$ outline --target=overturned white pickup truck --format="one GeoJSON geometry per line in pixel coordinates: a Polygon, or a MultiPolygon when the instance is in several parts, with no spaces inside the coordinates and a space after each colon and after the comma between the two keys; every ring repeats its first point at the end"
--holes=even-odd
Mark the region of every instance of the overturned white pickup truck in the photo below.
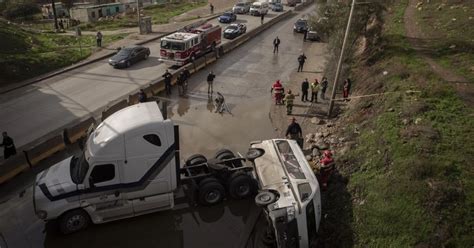
{"type": "Polygon", "coordinates": [[[236,199],[244,198],[254,195],[257,185],[265,192],[271,192],[273,198],[262,203],[262,193],[257,196],[257,202],[268,209],[268,213],[278,235],[285,234],[281,231],[280,212],[285,213],[285,222],[291,225],[285,232],[294,236],[299,234],[305,242],[310,238],[303,225],[308,225],[312,232],[316,232],[319,225],[320,213],[319,190],[316,179],[306,175],[308,165],[303,163],[304,157],[295,142],[284,140],[271,140],[253,144],[248,154],[248,160],[253,161],[253,165],[247,166],[244,158],[224,149],[217,152],[214,158],[208,160],[202,155],[194,155],[186,160],[184,166],[180,166],[179,141],[179,130],[171,120],[163,118],[157,102],[135,104],[111,115],[89,134],[82,155],[78,157],[71,157],[38,174],[34,187],[34,206],[37,217],[46,221],[57,219],[61,231],[66,234],[81,230],[91,222],[97,224],[173,208],[179,197],[191,198],[202,205],[214,205],[225,199],[227,195],[236,199]],[[300,174],[293,174],[288,163],[299,166],[300,174]],[[308,213],[313,222],[300,219],[308,213]],[[293,177],[305,174],[306,181],[293,177]],[[310,204],[313,204],[315,213],[310,213],[310,204]],[[298,224],[297,233],[290,227],[298,224]],[[283,160],[290,157],[298,160],[283,160]],[[257,144],[271,144],[264,147],[257,144]],[[294,163],[299,162],[301,166],[294,163]]]}

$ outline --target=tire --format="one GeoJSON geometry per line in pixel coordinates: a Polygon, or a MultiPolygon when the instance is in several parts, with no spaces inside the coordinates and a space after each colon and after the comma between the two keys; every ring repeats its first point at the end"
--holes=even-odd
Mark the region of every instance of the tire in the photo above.
{"type": "Polygon", "coordinates": [[[265,190],[266,191],[261,191],[260,194],[259,192],[255,198],[255,202],[257,206],[261,207],[265,207],[270,204],[274,203],[277,199],[275,194],[273,192],[265,190]]]}
{"type": "Polygon", "coordinates": [[[147,60],[149,56],[149,54],[145,54],[144,56],[144,60],[147,60]]]}
{"type": "MultiPolygon", "coordinates": [[[[190,156],[185,162],[185,167],[197,165],[202,164],[207,162],[207,161],[206,157],[201,154],[197,154],[190,156]]],[[[201,173],[201,169],[199,168],[193,168],[195,169],[190,169],[191,174],[199,174],[201,173]]],[[[191,176],[187,174],[189,173],[185,173],[186,176],[191,176]]]]}
{"type": "Polygon", "coordinates": [[[229,177],[228,182],[228,187],[229,195],[233,198],[239,200],[237,199],[242,199],[247,198],[253,194],[255,189],[255,185],[250,176],[242,172],[235,172],[229,177]]]}
{"type": "Polygon", "coordinates": [[[80,209],[76,209],[67,212],[62,215],[59,220],[59,228],[62,234],[68,234],[76,232],[84,229],[88,226],[90,222],[90,218],[88,214],[84,210],[80,209]]]}
{"type": "Polygon", "coordinates": [[[261,149],[254,148],[250,148],[247,153],[246,156],[247,159],[251,161],[254,160],[259,157],[263,155],[264,153],[265,152],[261,149]]]}
{"type": "Polygon", "coordinates": [[[196,58],[195,55],[196,54],[192,54],[190,57],[190,62],[194,62],[196,58]]]}
{"type": "Polygon", "coordinates": [[[131,65],[130,61],[127,61],[126,64],[126,68],[129,68],[131,65]]]}
{"type": "Polygon", "coordinates": [[[214,41],[211,45],[210,51],[213,52],[215,52],[216,48],[216,44],[214,41]]]}
{"type": "Polygon", "coordinates": [[[217,152],[216,153],[215,158],[221,160],[230,159],[235,158],[235,156],[232,151],[231,151],[227,149],[222,149],[217,152]]]}
{"type": "Polygon", "coordinates": [[[223,185],[215,178],[206,178],[199,183],[198,196],[198,201],[201,205],[206,206],[210,206],[215,205],[223,201],[223,200],[225,196],[225,189],[223,185]]]}

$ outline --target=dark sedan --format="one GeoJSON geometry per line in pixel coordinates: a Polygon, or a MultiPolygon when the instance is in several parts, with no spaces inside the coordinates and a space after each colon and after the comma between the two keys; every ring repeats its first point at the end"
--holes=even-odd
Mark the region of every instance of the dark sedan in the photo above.
{"type": "Polygon", "coordinates": [[[224,38],[231,39],[235,38],[246,32],[246,28],[245,24],[238,23],[240,24],[235,23],[234,24],[230,24],[224,31],[224,38]]]}
{"type": "Polygon", "coordinates": [[[122,48],[119,52],[109,59],[109,64],[115,68],[126,68],[139,61],[144,60],[148,58],[150,54],[150,50],[149,48],[137,45],[138,46],[133,46],[122,48]]]}
{"type": "Polygon", "coordinates": [[[222,23],[230,23],[236,20],[237,18],[236,14],[235,14],[232,12],[226,12],[222,14],[222,15],[218,17],[218,21],[222,23]]]}
{"type": "Polygon", "coordinates": [[[302,33],[307,31],[308,29],[308,25],[307,20],[302,19],[298,19],[294,25],[294,29],[293,27],[294,32],[297,32],[302,33]]]}
{"type": "Polygon", "coordinates": [[[272,6],[271,7],[272,11],[276,12],[280,12],[284,10],[283,5],[280,3],[274,3],[270,5],[272,6]]]}

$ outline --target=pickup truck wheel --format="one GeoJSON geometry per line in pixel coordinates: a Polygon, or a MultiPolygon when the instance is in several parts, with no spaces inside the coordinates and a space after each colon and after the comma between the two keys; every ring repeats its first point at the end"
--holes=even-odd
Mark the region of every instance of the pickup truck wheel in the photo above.
{"type": "Polygon", "coordinates": [[[250,177],[250,176],[242,172],[236,172],[232,174],[228,180],[228,186],[229,194],[232,198],[237,199],[243,199],[248,197],[253,194],[255,187],[254,183],[250,177]]]}
{"type": "Polygon", "coordinates": [[[203,180],[199,183],[199,185],[198,200],[201,205],[208,206],[215,205],[223,201],[225,194],[225,189],[224,187],[217,179],[213,178],[207,178],[203,180]]]}
{"type": "Polygon", "coordinates": [[[59,226],[61,233],[66,234],[68,234],[76,232],[81,230],[87,228],[90,222],[90,218],[89,216],[84,210],[80,209],[76,209],[71,211],[67,212],[60,217],[59,226]]]}
{"type": "Polygon", "coordinates": [[[274,203],[277,199],[275,194],[273,192],[269,191],[261,191],[260,194],[259,192],[255,198],[255,202],[257,206],[261,207],[265,207],[270,204],[274,203]]]}
{"type": "Polygon", "coordinates": [[[247,153],[246,156],[247,159],[250,160],[254,160],[259,157],[263,155],[264,153],[264,151],[262,149],[250,148],[247,153]]]}

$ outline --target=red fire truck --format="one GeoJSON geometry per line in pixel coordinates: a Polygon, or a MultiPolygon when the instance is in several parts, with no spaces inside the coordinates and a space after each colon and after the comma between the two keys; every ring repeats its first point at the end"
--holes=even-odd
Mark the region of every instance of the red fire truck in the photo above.
{"type": "Polygon", "coordinates": [[[193,60],[207,52],[214,51],[217,45],[221,43],[221,29],[220,25],[204,24],[194,28],[185,29],[184,31],[179,31],[166,36],[161,39],[160,61],[161,61],[168,65],[174,65],[181,66],[193,60]]]}

